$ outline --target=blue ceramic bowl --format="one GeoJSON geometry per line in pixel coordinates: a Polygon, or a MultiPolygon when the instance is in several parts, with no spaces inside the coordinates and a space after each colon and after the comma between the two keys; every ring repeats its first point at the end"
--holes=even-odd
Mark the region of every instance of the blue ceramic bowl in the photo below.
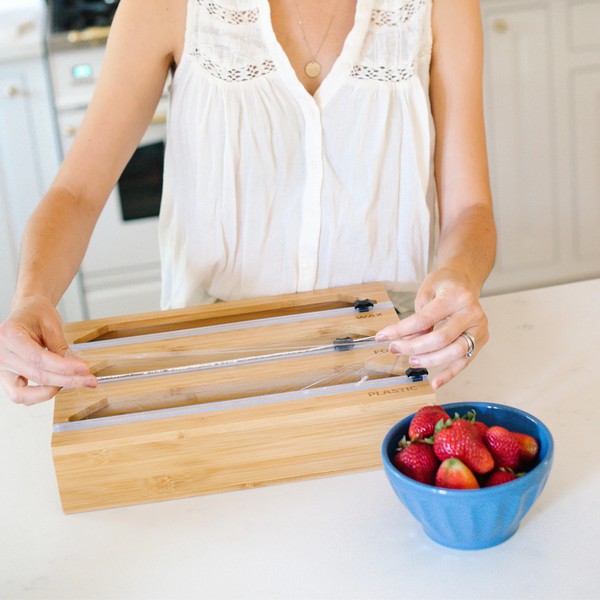
{"type": "Polygon", "coordinates": [[[451,417],[458,412],[461,416],[470,410],[476,410],[476,418],[489,426],[496,425],[533,436],[539,442],[539,462],[526,474],[511,482],[492,487],[473,490],[455,490],[441,488],[420,483],[402,474],[392,463],[400,439],[407,433],[413,414],[398,423],[387,433],[382,446],[382,457],[385,472],[398,498],[421,524],[426,534],[437,543],[453,548],[468,550],[488,548],[504,542],[516,532],[522,519],[529,510],[544,488],[550,471],[553,457],[553,441],[550,431],[542,422],[526,412],[505,405],[482,403],[454,403],[442,405],[451,417]]]}

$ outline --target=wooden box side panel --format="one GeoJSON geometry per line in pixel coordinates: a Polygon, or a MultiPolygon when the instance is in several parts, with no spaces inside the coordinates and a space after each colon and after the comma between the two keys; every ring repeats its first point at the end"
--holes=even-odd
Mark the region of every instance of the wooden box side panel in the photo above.
{"type": "Polygon", "coordinates": [[[249,318],[265,317],[281,314],[292,314],[303,311],[305,307],[340,303],[350,307],[355,300],[369,298],[377,303],[390,301],[384,285],[379,282],[369,283],[342,287],[241,300],[216,303],[185,308],[134,314],[68,323],[64,325],[64,333],[68,343],[82,343],[108,335],[120,337],[130,331],[132,335],[184,328],[193,323],[197,326],[221,319],[237,321],[249,318]]]}
{"type": "Polygon", "coordinates": [[[83,438],[76,432],[62,432],[53,436],[53,454],[63,508],[67,513],[179,498],[375,468],[381,466],[380,447],[385,433],[399,420],[425,404],[434,403],[435,397],[428,383],[410,384],[400,391],[360,392],[317,399],[287,402],[285,407],[262,406],[232,410],[230,415],[211,415],[166,419],[162,422],[140,424],[136,427],[120,426],[91,431],[83,438]]]}

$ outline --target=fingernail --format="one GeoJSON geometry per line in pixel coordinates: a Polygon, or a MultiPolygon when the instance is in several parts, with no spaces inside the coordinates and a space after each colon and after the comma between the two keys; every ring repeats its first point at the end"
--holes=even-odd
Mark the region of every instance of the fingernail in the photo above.
{"type": "Polygon", "coordinates": [[[418,357],[410,357],[409,360],[409,364],[412,366],[420,366],[421,364],[421,362],[418,357]]]}
{"type": "Polygon", "coordinates": [[[75,367],[75,373],[78,375],[88,375],[90,371],[88,366],[84,364],[80,364],[75,367]]]}
{"type": "Polygon", "coordinates": [[[85,379],[84,380],[84,386],[87,387],[95,388],[97,385],[97,381],[95,377],[89,377],[85,379]]]}
{"type": "Polygon", "coordinates": [[[376,334],[375,339],[375,340],[379,342],[388,341],[391,339],[387,334],[379,332],[379,333],[376,334]]]}

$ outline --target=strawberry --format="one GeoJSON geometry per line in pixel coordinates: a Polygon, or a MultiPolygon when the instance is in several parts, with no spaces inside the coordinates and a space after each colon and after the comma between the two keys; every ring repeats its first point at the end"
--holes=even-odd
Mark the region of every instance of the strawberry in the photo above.
{"type": "Polygon", "coordinates": [[[490,472],[494,467],[494,459],[482,440],[479,432],[473,423],[464,419],[458,419],[449,426],[442,429],[436,434],[433,447],[436,455],[441,461],[451,457],[459,459],[476,474],[484,474],[490,472]]]}
{"type": "Polygon", "coordinates": [[[435,405],[429,405],[421,408],[416,412],[411,421],[408,432],[409,439],[412,441],[419,439],[421,440],[434,435],[436,424],[441,420],[445,421],[450,418],[446,411],[442,407],[435,405]]]}
{"type": "Polygon", "coordinates": [[[504,468],[513,470],[518,469],[520,462],[520,452],[518,444],[510,431],[503,427],[499,426],[493,426],[488,428],[484,436],[484,442],[494,458],[496,468],[504,468]]]}
{"type": "Polygon", "coordinates": [[[519,447],[522,467],[528,466],[535,458],[537,456],[539,448],[537,441],[531,435],[516,432],[512,432],[513,437],[516,441],[519,447]]]}
{"type": "Polygon", "coordinates": [[[513,472],[509,470],[500,469],[498,470],[494,470],[485,481],[484,487],[490,487],[506,483],[514,480],[518,477],[513,472]]]}
{"type": "Polygon", "coordinates": [[[472,471],[458,458],[448,458],[441,463],[437,471],[435,478],[435,485],[439,487],[455,489],[476,489],[480,487],[478,482],[472,471]]]}
{"type": "Polygon", "coordinates": [[[434,453],[432,445],[418,442],[412,443],[401,440],[398,453],[395,456],[392,462],[401,473],[415,480],[426,484],[433,485],[435,478],[435,474],[439,465],[439,461],[434,453]]]}
{"type": "Polygon", "coordinates": [[[473,423],[478,430],[481,436],[481,439],[483,439],[488,429],[487,425],[480,421],[474,421],[474,423],[473,423]]]}

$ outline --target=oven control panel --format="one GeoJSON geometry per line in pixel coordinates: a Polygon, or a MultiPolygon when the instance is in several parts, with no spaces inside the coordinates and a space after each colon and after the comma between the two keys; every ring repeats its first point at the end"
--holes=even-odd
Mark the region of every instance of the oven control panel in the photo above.
{"type": "Polygon", "coordinates": [[[56,109],[60,111],[76,108],[87,107],[92,97],[101,70],[104,57],[105,45],[100,46],[74,47],[70,50],[50,51],[49,57],[56,109]]]}

